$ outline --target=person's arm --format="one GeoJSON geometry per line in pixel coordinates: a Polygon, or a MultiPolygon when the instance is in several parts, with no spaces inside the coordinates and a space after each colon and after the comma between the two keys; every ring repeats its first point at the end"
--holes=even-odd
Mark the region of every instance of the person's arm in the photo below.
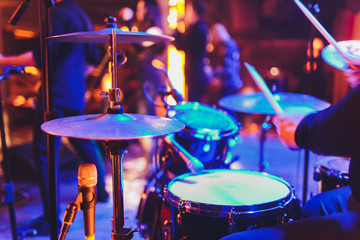
{"type": "Polygon", "coordinates": [[[31,66],[36,66],[36,62],[35,60],[34,53],[31,51],[29,51],[18,55],[8,56],[2,56],[4,55],[0,54],[0,66],[6,66],[11,65],[18,66],[22,65],[31,66]]]}
{"type": "Polygon", "coordinates": [[[326,109],[315,114],[305,115],[300,119],[298,117],[297,122],[293,120],[294,114],[287,116],[277,116],[274,122],[277,128],[281,140],[288,146],[305,148],[319,154],[350,157],[359,155],[360,149],[360,140],[359,136],[360,128],[360,109],[359,105],[360,101],[360,85],[348,93],[349,94],[336,104],[326,109]],[[283,136],[288,135],[288,139],[283,136]]]}

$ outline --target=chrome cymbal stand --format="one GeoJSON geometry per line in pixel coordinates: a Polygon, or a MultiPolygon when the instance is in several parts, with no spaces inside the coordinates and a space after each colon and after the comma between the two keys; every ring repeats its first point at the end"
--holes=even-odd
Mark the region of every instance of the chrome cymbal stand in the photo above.
{"type": "MultiPolygon", "coordinates": [[[[113,196],[113,211],[114,215],[112,219],[112,227],[111,240],[125,240],[132,239],[134,231],[135,232],[140,230],[136,228],[124,228],[124,214],[123,181],[123,177],[122,160],[128,144],[126,140],[118,140],[113,141],[105,141],[105,148],[107,153],[109,153],[112,165],[113,196]]],[[[112,33],[109,37],[109,51],[111,55],[110,67],[108,68],[111,70],[112,86],[107,93],[103,93],[103,96],[108,96],[110,106],[107,112],[110,114],[123,114],[124,110],[120,104],[120,89],[116,87],[117,85],[117,67],[116,34],[116,18],[108,17],[107,20],[107,27],[112,27],[112,33]]],[[[124,60],[121,64],[125,63],[126,57],[124,60]]]]}

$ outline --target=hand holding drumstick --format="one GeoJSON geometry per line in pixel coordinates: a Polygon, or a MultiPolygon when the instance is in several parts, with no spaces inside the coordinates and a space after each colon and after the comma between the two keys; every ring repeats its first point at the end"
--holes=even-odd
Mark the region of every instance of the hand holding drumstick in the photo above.
{"type": "Polygon", "coordinates": [[[314,111],[315,110],[305,107],[294,107],[288,108],[284,111],[281,107],[277,102],[262,78],[258,73],[253,66],[245,62],[244,64],[248,70],[252,78],[256,84],[264,94],[266,98],[269,102],[273,108],[277,115],[273,117],[273,122],[275,125],[281,141],[283,142],[283,144],[292,149],[298,148],[295,141],[295,132],[298,125],[305,116],[314,111]]]}

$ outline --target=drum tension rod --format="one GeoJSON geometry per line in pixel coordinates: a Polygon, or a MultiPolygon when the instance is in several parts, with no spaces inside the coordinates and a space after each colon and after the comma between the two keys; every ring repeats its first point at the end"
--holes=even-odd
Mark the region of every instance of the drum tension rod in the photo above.
{"type": "Polygon", "coordinates": [[[237,215],[237,214],[234,208],[232,208],[230,213],[228,213],[228,217],[229,229],[229,234],[232,233],[236,232],[236,228],[235,230],[236,224],[235,220],[237,215]]]}

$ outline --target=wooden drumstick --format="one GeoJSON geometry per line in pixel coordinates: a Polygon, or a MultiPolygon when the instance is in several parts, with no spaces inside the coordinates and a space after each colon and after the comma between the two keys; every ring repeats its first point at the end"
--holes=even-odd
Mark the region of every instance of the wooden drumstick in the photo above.
{"type": "Polygon", "coordinates": [[[260,89],[263,93],[268,101],[269,102],[276,113],[277,114],[283,113],[284,111],[275,99],[273,95],[270,91],[266,84],[260,75],[253,66],[246,62],[244,63],[250,74],[252,78],[256,84],[260,89]]]}
{"type": "Polygon", "coordinates": [[[348,65],[360,65],[360,58],[353,58],[346,53],[345,54],[339,46],[337,42],[327,31],[321,24],[306,7],[302,3],[302,2],[298,0],[294,0],[294,1],[301,10],[310,21],[318,30],[329,43],[334,46],[335,50],[350,64],[348,65]]]}

